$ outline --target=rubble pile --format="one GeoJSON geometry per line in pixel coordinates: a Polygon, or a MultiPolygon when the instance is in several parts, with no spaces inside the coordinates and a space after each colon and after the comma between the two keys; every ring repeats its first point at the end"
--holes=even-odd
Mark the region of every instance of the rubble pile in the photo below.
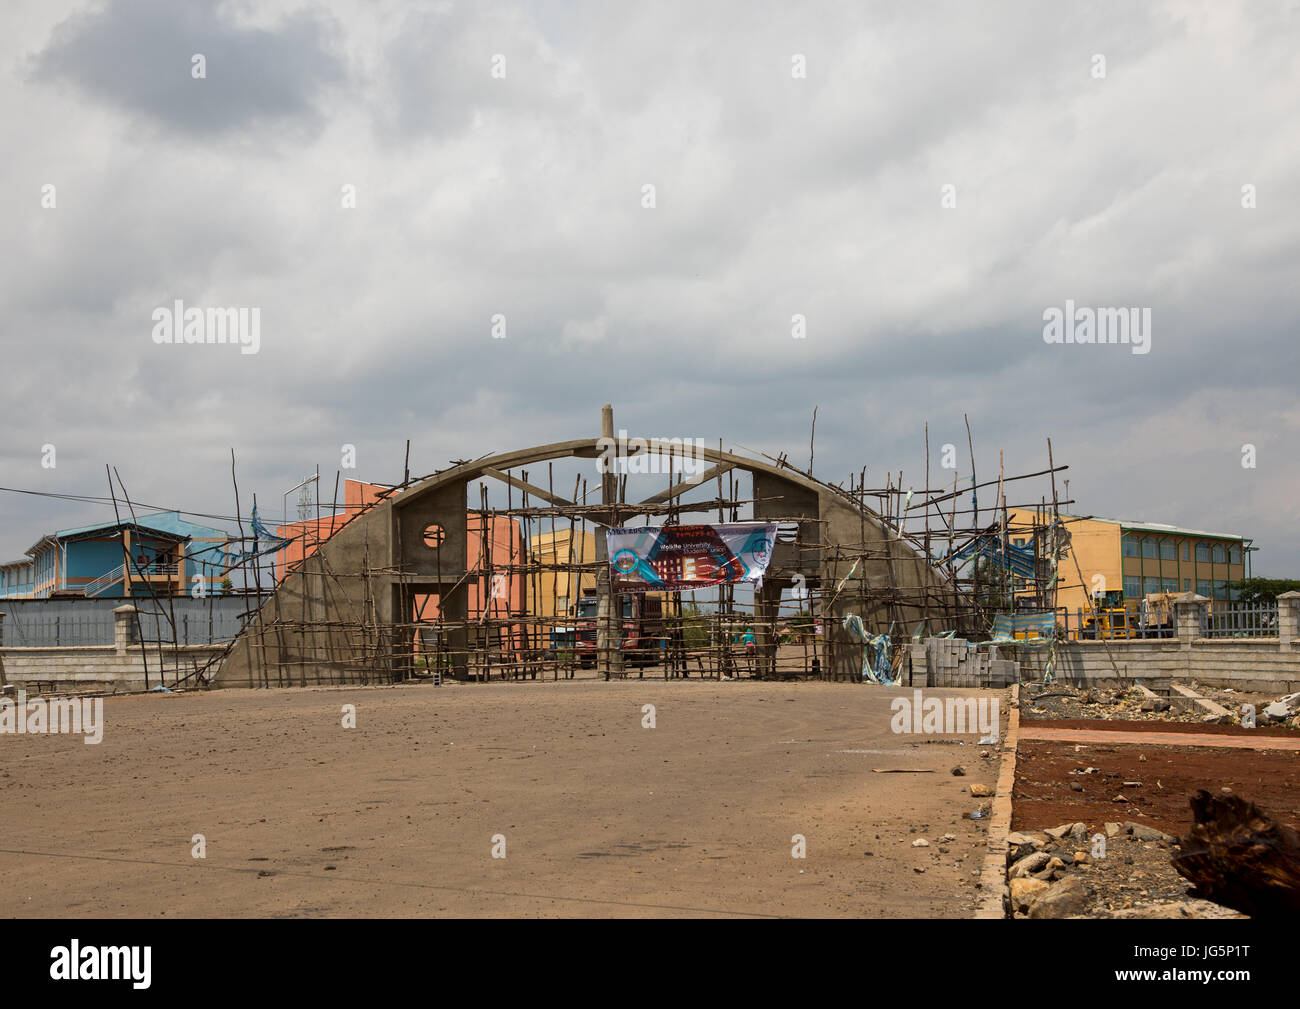
{"type": "Polygon", "coordinates": [[[1049,686],[1035,693],[1025,692],[1021,699],[1022,718],[1055,719],[1089,719],[1130,721],[1145,720],[1203,722],[1205,713],[1202,709],[1186,710],[1163,697],[1151,698],[1135,687],[1127,688],[1113,688],[1095,687],[1076,690],[1049,686]]]}
{"type": "Polygon", "coordinates": [[[1086,824],[1078,822],[1041,830],[1011,832],[1006,841],[1007,888],[1004,897],[1012,918],[1125,917],[1236,917],[1237,913],[1208,901],[1188,899],[1186,883],[1170,865],[1170,854],[1177,849],[1178,839],[1148,825],[1130,821],[1105,823],[1103,830],[1090,832],[1086,824]]]}

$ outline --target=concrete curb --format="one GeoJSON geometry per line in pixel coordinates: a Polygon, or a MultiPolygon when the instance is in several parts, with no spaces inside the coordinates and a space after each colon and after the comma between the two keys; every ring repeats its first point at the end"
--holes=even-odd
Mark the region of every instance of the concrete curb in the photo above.
{"type": "Polygon", "coordinates": [[[996,793],[992,802],[987,840],[987,851],[980,878],[981,898],[973,917],[977,919],[1003,919],[1007,917],[1004,905],[1004,892],[1006,888],[1006,841],[1010,830],[1012,814],[1012,799],[1019,732],[1019,683],[1011,686],[1011,706],[1008,718],[1008,725],[996,787],[996,793]]]}
{"type": "Polygon", "coordinates": [[[1231,717],[1231,712],[1225,707],[1207,698],[1202,697],[1186,686],[1176,683],[1171,683],[1171,689],[1180,695],[1195,702],[1195,704],[1211,714],[1220,717],[1227,716],[1231,717]]]}

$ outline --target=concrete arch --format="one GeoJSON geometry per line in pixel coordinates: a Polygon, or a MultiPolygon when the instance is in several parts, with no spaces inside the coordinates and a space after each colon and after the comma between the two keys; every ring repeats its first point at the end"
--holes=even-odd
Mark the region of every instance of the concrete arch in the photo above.
{"type": "MultiPolygon", "coordinates": [[[[588,437],[515,450],[460,464],[427,478],[381,502],[348,523],[284,579],[234,645],[213,682],[217,686],[300,685],[348,682],[386,682],[394,673],[391,657],[403,651],[402,615],[414,594],[436,594],[449,623],[468,619],[467,489],[470,482],[488,476],[523,485],[511,470],[563,458],[599,458],[611,441],[588,437]],[[423,530],[432,525],[442,526],[443,538],[435,547],[425,544],[423,530]]],[[[954,591],[943,576],[877,516],[835,487],[774,463],[705,446],[692,446],[692,455],[710,466],[700,485],[733,468],[752,474],[755,520],[780,518],[799,522],[796,542],[778,544],[761,591],[756,594],[756,623],[779,606],[781,591],[801,577],[808,588],[821,590],[826,629],[820,646],[824,675],[858,680],[862,653],[839,625],[849,612],[859,613],[870,628],[908,633],[927,611],[925,599],[953,601],[954,591]]],[[[682,445],[654,438],[627,442],[660,457],[681,453],[682,445]]],[[[636,504],[617,505],[624,518],[636,514],[636,504]]],[[[605,477],[607,503],[612,503],[611,477],[605,477]]],[[[545,499],[549,493],[529,485],[530,492],[545,499]]],[[[620,519],[612,507],[605,524],[620,519]]],[[[638,504],[672,496],[666,491],[638,504]]]]}

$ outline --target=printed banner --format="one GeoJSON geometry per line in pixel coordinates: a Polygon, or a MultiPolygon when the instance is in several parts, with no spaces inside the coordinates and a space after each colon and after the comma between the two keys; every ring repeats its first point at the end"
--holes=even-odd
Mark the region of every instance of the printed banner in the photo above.
{"type": "Polygon", "coordinates": [[[741,582],[761,582],[770,561],[777,534],[778,523],[738,523],[713,525],[689,525],[611,529],[606,532],[612,590],[620,593],[654,591],[683,591],[741,582]]]}

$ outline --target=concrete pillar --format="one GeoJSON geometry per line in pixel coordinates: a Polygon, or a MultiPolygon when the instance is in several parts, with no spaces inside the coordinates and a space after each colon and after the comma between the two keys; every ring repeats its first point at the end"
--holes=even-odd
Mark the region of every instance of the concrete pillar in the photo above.
{"type": "Polygon", "coordinates": [[[1294,590],[1282,594],[1277,597],[1278,611],[1278,641],[1280,650],[1289,651],[1294,641],[1300,639],[1300,592],[1294,590]]]}
{"type": "Polygon", "coordinates": [[[1175,633],[1181,647],[1190,649],[1192,641],[1201,636],[1201,625],[1208,611],[1209,598],[1189,592],[1173,601],[1174,611],[1175,633]]]}
{"type": "Polygon", "coordinates": [[[773,632],[778,618],[782,585],[770,579],[765,581],[761,589],[755,593],[755,616],[754,629],[756,644],[756,671],[760,679],[772,679],[776,677],[777,635],[773,632]]]}
{"type": "Polygon", "coordinates": [[[118,655],[124,655],[128,646],[135,643],[135,623],[136,609],[133,605],[127,604],[113,609],[114,623],[114,645],[118,655]]]}
{"type": "MultiPolygon", "coordinates": [[[[607,680],[614,676],[622,678],[624,672],[621,646],[622,634],[622,597],[612,591],[610,582],[607,547],[603,530],[597,530],[596,557],[601,565],[596,578],[597,601],[597,669],[607,680]]],[[[602,477],[602,503],[609,506],[616,505],[618,481],[617,470],[611,467],[602,477]]],[[[601,437],[613,440],[614,426],[611,404],[605,404],[602,409],[601,437]]]]}

